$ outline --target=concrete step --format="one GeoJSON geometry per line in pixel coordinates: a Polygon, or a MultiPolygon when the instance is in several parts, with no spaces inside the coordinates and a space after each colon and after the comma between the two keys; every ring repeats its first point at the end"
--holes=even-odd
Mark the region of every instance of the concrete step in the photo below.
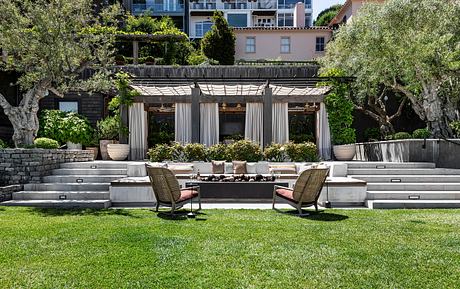
{"type": "Polygon", "coordinates": [[[34,183],[30,184],[24,184],[24,191],[109,191],[110,183],[34,183]]]}
{"type": "Polygon", "coordinates": [[[443,209],[460,208],[460,200],[366,200],[366,206],[371,209],[443,209]]]}
{"type": "Polygon", "coordinates": [[[367,191],[460,191],[460,183],[367,183],[367,191]]]}
{"type": "Polygon", "coordinates": [[[401,168],[435,168],[435,164],[434,163],[412,162],[411,163],[407,162],[408,163],[402,162],[367,162],[355,161],[353,162],[347,162],[348,168],[349,169],[358,169],[363,168],[378,169],[401,168]]]}
{"type": "Polygon", "coordinates": [[[348,175],[460,175],[460,169],[448,169],[438,168],[434,169],[426,168],[416,168],[402,169],[398,168],[380,169],[372,169],[368,168],[360,169],[352,169],[348,168],[348,175]]]}
{"type": "Polygon", "coordinates": [[[460,191],[367,191],[367,200],[460,200],[460,191]]]}
{"type": "Polygon", "coordinates": [[[126,175],[95,175],[97,176],[91,175],[53,175],[49,176],[42,177],[42,182],[45,183],[108,183],[114,180],[120,179],[126,177],[126,175]]]}
{"type": "Polygon", "coordinates": [[[14,192],[12,196],[14,200],[110,200],[110,193],[107,191],[21,191],[19,192],[14,192]]]}
{"type": "Polygon", "coordinates": [[[111,204],[110,200],[14,200],[10,201],[2,202],[1,205],[8,206],[20,206],[29,207],[50,208],[90,208],[99,209],[110,208],[111,204]]]}
{"type": "Polygon", "coordinates": [[[348,175],[353,178],[365,181],[369,183],[460,183],[460,175],[348,175]]]}
{"type": "Polygon", "coordinates": [[[52,175],[125,175],[125,177],[127,173],[127,169],[97,169],[77,168],[67,168],[63,169],[56,169],[52,171],[52,175]]]}
{"type": "Polygon", "coordinates": [[[89,169],[93,170],[98,169],[126,169],[129,162],[107,161],[94,161],[90,162],[78,162],[62,163],[59,168],[68,169],[89,169]]]}

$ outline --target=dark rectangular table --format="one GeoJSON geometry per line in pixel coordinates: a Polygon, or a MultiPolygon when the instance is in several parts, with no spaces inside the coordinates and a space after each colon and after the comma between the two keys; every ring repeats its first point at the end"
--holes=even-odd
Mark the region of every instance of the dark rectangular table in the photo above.
{"type": "Polygon", "coordinates": [[[185,187],[196,186],[200,186],[201,198],[224,199],[271,199],[273,195],[273,190],[275,185],[286,186],[290,185],[286,182],[218,182],[196,181],[191,182],[187,182],[185,187]]]}

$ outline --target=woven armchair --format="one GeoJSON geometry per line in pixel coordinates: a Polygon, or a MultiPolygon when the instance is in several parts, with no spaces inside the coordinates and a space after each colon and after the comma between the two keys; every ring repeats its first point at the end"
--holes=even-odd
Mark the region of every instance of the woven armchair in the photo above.
{"type": "Polygon", "coordinates": [[[302,214],[302,207],[314,205],[317,212],[318,210],[318,206],[317,202],[329,172],[329,168],[311,168],[303,171],[296,181],[293,189],[276,185],[274,186],[272,208],[275,209],[275,203],[278,197],[280,198],[298,210],[299,214],[302,214]]]}
{"type": "Polygon", "coordinates": [[[146,169],[149,176],[156,201],[156,211],[158,211],[160,205],[171,208],[172,215],[176,209],[190,202],[196,198],[199,205],[199,210],[201,210],[201,199],[199,186],[197,186],[180,189],[179,183],[172,171],[166,168],[158,167],[153,167],[146,164],[146,169]]]}

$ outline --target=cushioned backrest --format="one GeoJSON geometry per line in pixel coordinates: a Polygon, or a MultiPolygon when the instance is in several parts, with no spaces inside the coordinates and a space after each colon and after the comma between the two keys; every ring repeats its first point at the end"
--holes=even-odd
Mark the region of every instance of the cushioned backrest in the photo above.
{"type": "Polygon", "coordinates": [[[147,170],[154,193],[157,200],[163,202],[170,202],[178,200],[180,197],[180,187],[178,182],[175,176],[170,170],[166,168],[156,167],[152,167],[148,166],[147,170]]]}
{"type": "Polygon", "coordinates": [[[328,174],[329,168],[312,168],[308,169],[301,173],[295,184],[293,193],[293,197],[297,202],[301,201],[302,203],[313,202],[318,198],[328,174]]]}

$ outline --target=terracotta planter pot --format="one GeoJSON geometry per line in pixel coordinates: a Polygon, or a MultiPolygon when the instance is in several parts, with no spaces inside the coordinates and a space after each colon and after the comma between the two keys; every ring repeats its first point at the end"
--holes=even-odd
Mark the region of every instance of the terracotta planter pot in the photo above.
{"type": "Polygon", "coordinates": [[[109,160],[111,159],[108,154],[107,151],[107,145],[109,144],[113,144],[117,142],[113,140],[100,140],[100,148],[102,160],[109,160]]]}
{"type": "Polygon", "coordinates": [[[98,147],[86,147],[86,150],[90,150],[92,151],[94,156],[94,160],[96,160],[98,155],[99,149],[98,147]]]}
{"type": "Polygon", "coordinates": [[[356,144],[348,144],[346,145],[337,145],[333,146],[333,151],[335,156],[337,160],[342,161],[349,161],[353,159],[356,153],[356,144]]]}
{"type": "Polygon", "coordinates": [[[125,160],[127,158],[130,151],[129,145],[127,144],[108,144],[107,146],[107,150],[108,154],[112,160],[119,161],[125,160]]]}

